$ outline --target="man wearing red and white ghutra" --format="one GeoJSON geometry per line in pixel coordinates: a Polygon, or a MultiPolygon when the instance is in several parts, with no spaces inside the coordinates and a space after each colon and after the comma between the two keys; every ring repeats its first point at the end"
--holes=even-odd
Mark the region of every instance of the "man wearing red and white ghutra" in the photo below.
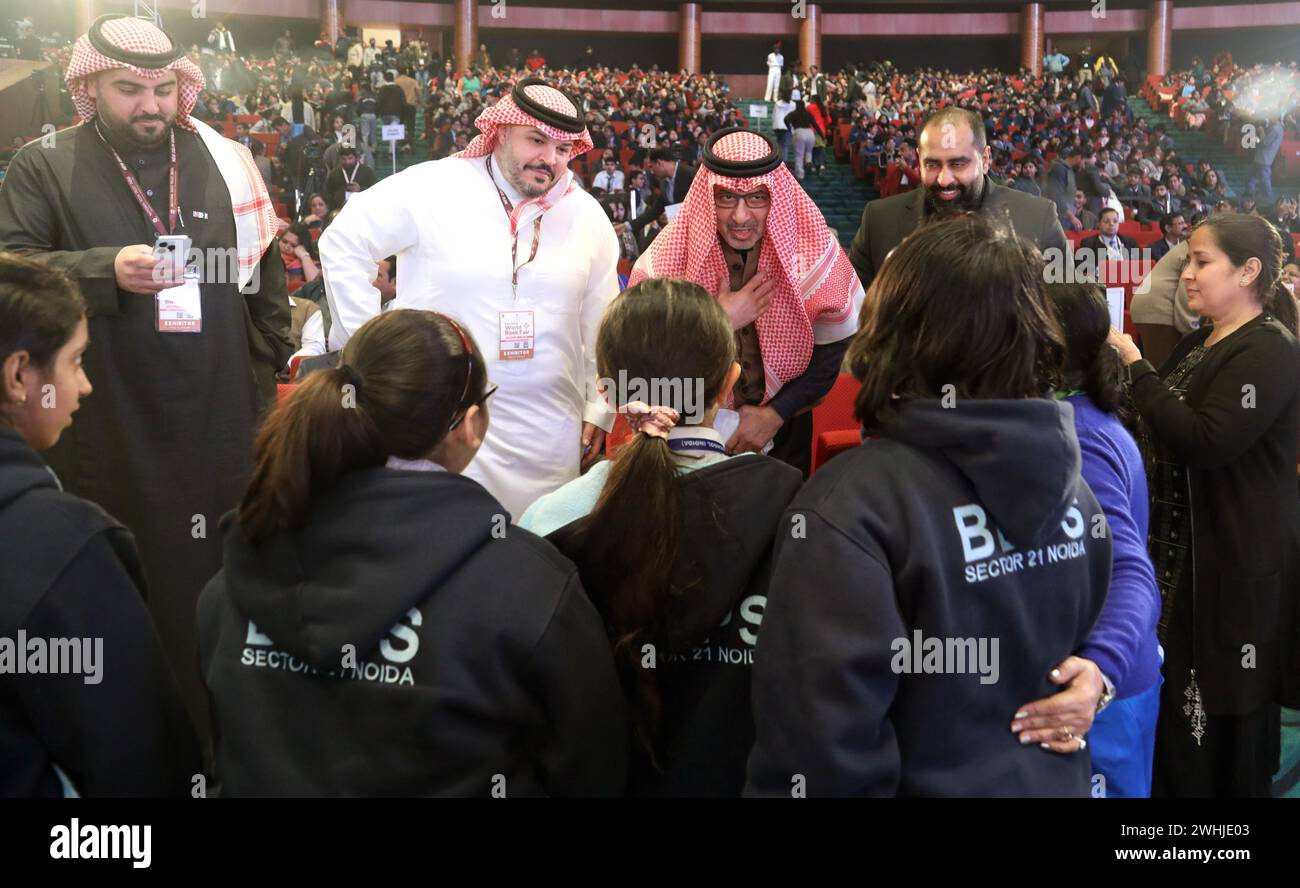
{"type": "Polygon", "coordinates": [[[685,278],[712,292],[727,312],[735,331],[741,376],[732,394],[734,416],[720,412],[718,430],[728,429],[728,452],[763,451],[809,473],[813,407],[833,386],[850,340],[856,332],[864,293],[853,268],[818,209],[782,163],[778,147],[766,136],[736,127],[716,132],[705,148],[703,162],[679,212],[636,263],[628,286],[646,278],[685,278]]]}
{"type": "Polygon", "coordinates": [[[218,519],[236,505],[252,470],[251,454],[258,414],[275,392],[275,374],[293,352],[288,333],[290,315],[273,206],[249,151],[190,116],[204,79],[178,43],[153,23],[127,16],[107,14],[77,40],[65,76],[82,123],[28,144],[16,155],[0,188],[0,250],[17,252],[60,269],[76,279],[88,304],[90,345],[83,362],[94,389],[47,460],[67,490],[95,502],[132,531],[139,547],[152,615],[193,719],[206,726],[206,695],[198,670],[194,627],[197,595],[223,562],[218,519]],[[179,274],[155,257],[154,244],[161,235],[189,237],[194,274],[179,274]]]}
{"type": "Polygon", "coordinates": [[[490,406],[491,419],[483,444],[464,474],[481,483],[517,520],[535,499],[567,483],[603,452],[603,438],[615,420],[596,384],[595,337],[605,306],[617,295],[618,241],[603,209],[576,181],[567,163],[594,147],[575,101],[539,78],[521,80],[474,122],[480,133],[460,154],[419,164],[354,195],[320,238],[320,254],[332,319],[328,348],[337,349],[381,308],[380,295],[371,284],[375,262],[395,254],[398,259],[397,295],[386,310],[421,309],[444,313],[468,328],[484,355],[490,380],[498,386],[490,406]]]}

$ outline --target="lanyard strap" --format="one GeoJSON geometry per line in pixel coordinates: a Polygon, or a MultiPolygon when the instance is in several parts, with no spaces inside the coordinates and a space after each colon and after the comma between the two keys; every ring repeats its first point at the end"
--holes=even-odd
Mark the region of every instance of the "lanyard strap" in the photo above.
{"type": "Polygon", "coordinates": [[[504,210],[509,221],[512,239],[512,290],[517,294],[518,275],[519,269],[533,261],[538,253],[540,234],[541,215],[537,216],[534,221],[532,245],[528,259],[521,265],[517,265],[518,239],[513,205],[505,193],[496,182],[492,172],[491,156],[489,155],[486,162],[486,168],[501,201],[504,210]]]}
{"type": "Polygon", "coordinates": [[[170,151],[168,227],[164,228],[163,224],[155,209],[145,195],[136,177],[117,152],[101,134],[97,120],[95,126],[96,133],[115,159],[119,170],[136,200],[150,222],[160,235],[170,235],[175,229],[179,213],[178,198],[178,163],[174,130],[170,132],[170,151]]]}
{"type": "Polygon", "coordinates": [[[725,454],[726,452],[723,444],[715,440],[707,438],[670,438],[667,442],[670,450],[674,452],[693,451],[698,451],[702,450],[725,454]]]}

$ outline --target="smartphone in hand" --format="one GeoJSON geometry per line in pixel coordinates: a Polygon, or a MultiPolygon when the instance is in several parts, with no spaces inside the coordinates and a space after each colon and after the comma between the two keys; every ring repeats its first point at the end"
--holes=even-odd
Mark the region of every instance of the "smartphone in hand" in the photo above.
{"type": "Polygon", "coordinates": [[[159,235],[154,246],[154,255],[156,260],[163,264],[163,273],[172,280],[179,281],[184,277],[187,262],[192,243],[191,237],[184,235],[159,235]]]}

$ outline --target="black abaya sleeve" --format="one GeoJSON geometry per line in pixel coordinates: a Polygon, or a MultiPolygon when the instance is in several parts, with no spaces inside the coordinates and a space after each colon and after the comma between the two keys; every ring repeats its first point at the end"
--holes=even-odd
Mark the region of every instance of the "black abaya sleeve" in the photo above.
{"type": "Polygon", "coordinates": [[[61,194],[60,188],[40,159],[40,149],[30,146],[18,153],[8,168],[0,192],[0,250],[23,254],[60,270],[77,280],[92,315],[115,315],[120,313],[114,261],[121,247],[98,247],[85,250],[62,250],[60,234],[62,227],[57,206],[51,196],[61,194]]]}
{"type": "Polygon", "coordinates": [[[262,256],[256,278],[243,292],[250,324],[249,347],[260,394],[264,404],[274,401],[276,390],[275,374],[284,368],[294,351],[290,336],[291,310],[286,287],[284,265],[281,258],[278,238],[274,238],[262,256]]]}

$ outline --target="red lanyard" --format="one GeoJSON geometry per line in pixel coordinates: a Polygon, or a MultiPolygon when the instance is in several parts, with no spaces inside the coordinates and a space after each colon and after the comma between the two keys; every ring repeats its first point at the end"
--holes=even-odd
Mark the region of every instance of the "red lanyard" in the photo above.
{"type": "Polygon", "coordinates": [[[175,229],[179,213],[178,196],[178,164],[174,130],[170,134],[169,206],[168,217],[169,227],[165,229],[157,213],[145,195],[136,177],[120,156],[101,134],[96,123],[96,132],[104,144],[112,154],[125,181],[146,216],[160,235],[170,235],[175,229]]]}
{"type": "Polygon", "coordinates": [[[495,181],[492,170],[490,154],[487,159],[487,171],[497,191],[509,221],[512,235],[512,290],[517,296],[518,270],[533,261],[538,251],[540,234],[541,215],[535,218],[533,240],[529,257],[522,265],[516,266],[517,260],[518,237],[516,229],[516,221],[513,213],[514,207],[508,197],[495,181]]]}

